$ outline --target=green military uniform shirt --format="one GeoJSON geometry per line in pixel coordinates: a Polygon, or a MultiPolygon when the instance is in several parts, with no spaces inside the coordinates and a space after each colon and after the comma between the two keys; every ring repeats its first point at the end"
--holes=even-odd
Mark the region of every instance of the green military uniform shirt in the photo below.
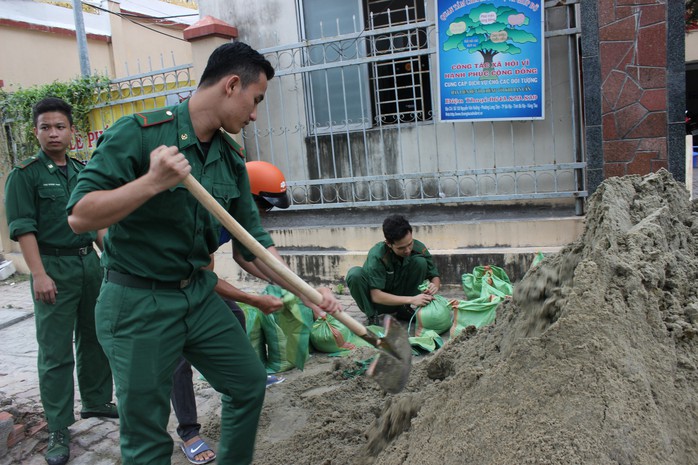
{"type": "MultiPolygon", "coordinates": [[[[92,191],[115,189],[143,175],[148,171],[151,151],[160,145],[177,146],[190,163],[193,175],[239,223],[265,247],[273,245],[271,238],[261,225],[258,212],[250,192],[249,182],[241,149],[228,135],[220,132],[213,137],[206,157],[197,140],[190,118],[187,100],[177,106],[121,118],[101,136],[93,156],[79,177],[79,182],[68,204],[68,211],[86,194],[92,191]]],[[[192,273],[210,262],[209,255],[217,249],[220,225],[181,184],[155,196],[109,229],[102,259],[104,268],[161,281],[175,281],[188,278],[192,273]]],[[[251,260],[254,256],[238,242],[234,247],[239,247],[246,259],[251,260]]]]}
{"type": "Polygon", "coordinates": [[[35,232],[39,246],[61,249],[69,249],[80,248],[91,244],[95,236],[94,233],[75,234],[70,228],[67,221],[66,206],[71,193],[76,186],[78,174],[85,167],[80,161],[67,157],[67,177],[62,171],[42,150],[37,155],[23,161],[10,172],[6,184],[5,192],[6,212],[11,239],[16,241],[20,235],[35,232]]]}
{"type": "MultiPolygon", "coordinates": [[[[251,463],[256,429],[264,398],[265,370],[239,323],[213,289],[218,279],[214,272],[199,269],[210,262],[209,254],[218,248],[220,225],[181,184],[156,195],[108,229],[102,263],[107,269],[153,280],[175,282],[192,277],[191,282],[179,290],[130,287],[105,279],[95,311],[97,334],[113,369],[119,409],[122,463],[145,465],[170,465],[173,443],[166,427],[170,412],[173,367],[183,354],[221,395],[220,463],[251,463]]],[[[224,132],[216,133],[206,151],[197,140],[186,101],[173,107],[121,118],[100,137],[96,151],[80,177],[68,205],[69,210],[88,192],[115,189],[148,173],[151,151],[161,145],[177,147],[190,163],[192,176],[266,248],[274,243],[261,226],[258,213],[250,192],[249,181],[240,149],[224,132]]],[[[236,244],[249,257],[249,252],[236,244]]]]}
{"type": "MultiPolygon", "coordinates": [[[[37,362],[40,393],[49,431],[56,431],[74,424],[74,396],[73,373],[76,369],[83,410],[101,406],[112,400],[112,377],[107,358],[97,340],[94,323],[94,306],[100,288],[101,274],[96,253],[80,256],[75,253],[70,256],[42,255],[41,260],[47,274],[54,282],[57,288],[56,301],[53,305],[34,299],[34,312],[38,347],[37,362]],[[75,340],[75,359],[73,355],[73,340],[75,340]]],[[[64,172],[41,150],[37,155],[24,161],[11,171],[6,184],[6,211],[12,240],[26,234],[35,234],[40,247],[51,249],[76,249],[91,245],[95,233],[75,234],[68,225],[66,207],[71,193],[76,186],[79,172],[85,168],[82,162],[68,157],[64,172]]],[[[32,294],[34,282],[31,276],[32,294]]]]}
{"type": "Polygon", "coordinates": [[[413,248],[410,257],[400,258],[383,242],[378,243],[371,248],[368,254],[365,262],[363,268],[368,284],[369,289],[375,289],[382,290],[389,293],[393,290],[401,288],[402,282],[406,279],[405,274],[410,272],[412,263],[416,257],[421,256],[427,261],[426,279],[431,279],[440,275],[434,263],[431,255],[425,245],[418,240],[414,240],[413,248]]]}

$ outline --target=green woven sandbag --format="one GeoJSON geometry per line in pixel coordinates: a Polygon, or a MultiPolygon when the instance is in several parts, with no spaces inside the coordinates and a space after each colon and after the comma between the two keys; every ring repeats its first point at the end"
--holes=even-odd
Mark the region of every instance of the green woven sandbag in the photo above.
{"type": "MultiPolygon", "coordinates": [[[[313,323],[313,313],[311,309],[304,305],[298,297],[282,288],[278,286],[271,285],[266,287],[263,293],[278,297],[283,301],[284,307],[282,310],[273,313],[269,316],[274,319],[277,325],[282,331],[285,337],[285,350],[286,360],[294,366],[302,370],[309,356],[310,334],[313,323]]],[[[277,333],[273,332],[272,337],[277,333]]],[[[267,345],[269,341],[267,337],[267,345]]]]}
{"type": "Polygon", "coordinates": [[[513,287],[510,283],[493,275],[487,274],[482,278],[482,284],[481,297],[488,297],[492,295],[502,298],[511,297],[513,294],[513,287]]]}
{"type": "MultiPolygon", "coordinates": [[[[370,343],[366,341],[352,332],[350,332],[349,340],[356,348],[363,347],[374,347],[370,343]]],[[[381,338],[383,336],[382,327],[380,332],[375,330],[375,328],[372,332],[381,338]]],[[[371,325],[367,329],[371,330],[371,325]]]]}
{"type": "Polygon", "coordinates": [[[444,297],[437,294],[431,302],[425,306],[418,309],[415,316],[417,323],[415,333],[416,336],[421,336],[426,330],[432,330],[439,334],[448,330],[452,325],[453,312],[448,300],[444,297]]]}
{"type": "Polygon", "coordinates": [[[311,330],[310,341],[315,350],[325,353],[333,353],[352,350],[357,346],[351,342],[351,332],[347,327],[330,315],[328,313],[324,318],[320,318],[315,321],[311,330]]]}
{"type": "Polygon", "coordinates": [[[473,273],[468,274],[468,273],[462,275],[462,283],[464,292],[467,300],[476,299],[483,296],[482,291],[482,285],[483,279],[490,278],[497,278],[497,285],[501,286],[505,289],[505,284],[511,284],[508,276],[502,268],[491,265],[486,265],[484,266],[477,266],[473,269],[473,273]]]}
{"type": "Polygon", "coordinates": [[[471,273],[466,273],[462,275],[462,284],[466,299],[470,300],[479,298],[481,293],[481,281],[475,278],[475,275],[471,273]]]}
{"type": "Polygon", "coordinates": [[[453,316],[453,322],[450,333],[451,338],[455,337],[465,328],[469,326],[474,326],[478,328],[488,325],[494,322],[496,317],[496,310],[503,299],[494,295],[489,297],[484,297],[472,300],[455,300],[451,302],[454,311],[453,316]]]}
{"type": "Polygon", "coordinates": [[[543,260],[545,258],[543,253],[540,251],[538,251],[535,256],[533,260],[530,268],[533,268],[539,265],[543,260]]]}
{"type": "Polygon", "coordinates": [[[245,317],[246,331],[249,339],[253,347],[259,356],[261,361],[266,364],[266,349],[264,341],[264,336],[261,325],[261,321],[263,314],[260,310],[247,304],[241,302],[237,302],[238,306],[243,310],[245,317]]]}
{"type": "Polygon", "coordinates": [[[266,347],[266,352],[267,358],[265,366],[268,373],[277,373],[287,371],[295,367],[288,359],[286,347],[287,347],[287,338],[282,327],[278,325],[277,320],[271,315],[262,315],[261,320],[261,325],[266,347]]]}
{"type": "Polygon", "coordinates": [[[329,314],[322,318],[316,319],[311,332],[310,341],[312,345],[317,351],[331,354],[349,351],[358,347],[372,346],[358,336],[354,335],[344,324],[329,314]]]}
{"type": "MultiPolygon", "coordinates": [[[[415,336],[421,336],[427,330],[432,330],[439,334],[448,330],[452,324],[452,309],[448,300],[444,297],[437,294],[430,303],[422,307],[418,308],[415,317],[417,321],[415,333],[415,336]]],[[[422,292],[428,288],[429,281],[424,281],[418,288],[422,292]]]]}
{"type": "Polygon", "coordinates": [[[509,278],[505,270],[499,267],[492,265],[487,265],[483,266],[479,266],[474,269],[474,273],[478,275],[483,276],[486,274],[490,274],[508,283],[511,283],[509,278]]]}
{"type": "Polygon", "coordinates": [[[419,355],[425,353],[429,353],[443,346],[443,340],[439,335],[439,334],[432,330],[425,330],[421,336],[409,337],[408,339],[412,349],[413,355],[419,355]]]}

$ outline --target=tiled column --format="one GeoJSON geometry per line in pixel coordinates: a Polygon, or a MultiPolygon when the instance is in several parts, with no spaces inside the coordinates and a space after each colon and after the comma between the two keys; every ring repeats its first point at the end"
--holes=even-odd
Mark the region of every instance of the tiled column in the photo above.
{"type": "Polygon", "coordinates": [[[683,15],[683,2],[662,2],[643,0],[597,0],[582,3],[582,50],[589,191],[593,191],[606,177],[630,174],[646,174],[666,167],[678,181],[685,181],[683,110],[685,106],[683,15]]]}
{"type": "Polygon", "coordinates": [[[183,37],[192,44],[192,49],[194,64],[194,72],[198,79],[202,74],[205,68],[209,55],[219,46],[238,37],[238,29],[212,16],[205,16],[183,31],[183,37]]]}

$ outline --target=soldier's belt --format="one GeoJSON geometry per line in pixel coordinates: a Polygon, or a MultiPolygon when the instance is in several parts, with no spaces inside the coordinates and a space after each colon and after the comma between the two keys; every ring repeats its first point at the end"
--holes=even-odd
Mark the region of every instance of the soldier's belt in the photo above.
{"type": "Polygon", "coordinates": [[[182,289],[190,285],[191,279],[187,279],[178,281],[162,281],[149,279],[133,275],[122,273],[112,270],[106,270],[105,277],[105,281],[127,287],[142,289],[151,289],[155,290],[170,289],[182,289]]]}
{"type": "Polygon", "coordinates": [[[41,255],[54,256],[85,256],[95,251],[94,250],[93,246],[94,245],[90,244],[83,247],[77,248],[54,248],[39,246],[39,251],[41,255]]]}

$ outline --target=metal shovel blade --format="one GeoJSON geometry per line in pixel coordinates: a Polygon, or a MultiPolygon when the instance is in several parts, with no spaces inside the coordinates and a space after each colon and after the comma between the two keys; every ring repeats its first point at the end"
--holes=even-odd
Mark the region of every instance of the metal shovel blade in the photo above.
{"type": "Polygon", "coordinates": [[[385,335],[379,342],[378,347],[381,349],[379,354],[367,371],[367,374],[373,378],[381,387],[385,391],[391,393],[398,393],[406,386],[411,368],[412,349],[409,342],[407,330],[396,320],[390,316],[386,316],[384,321],[385,335]]]}

